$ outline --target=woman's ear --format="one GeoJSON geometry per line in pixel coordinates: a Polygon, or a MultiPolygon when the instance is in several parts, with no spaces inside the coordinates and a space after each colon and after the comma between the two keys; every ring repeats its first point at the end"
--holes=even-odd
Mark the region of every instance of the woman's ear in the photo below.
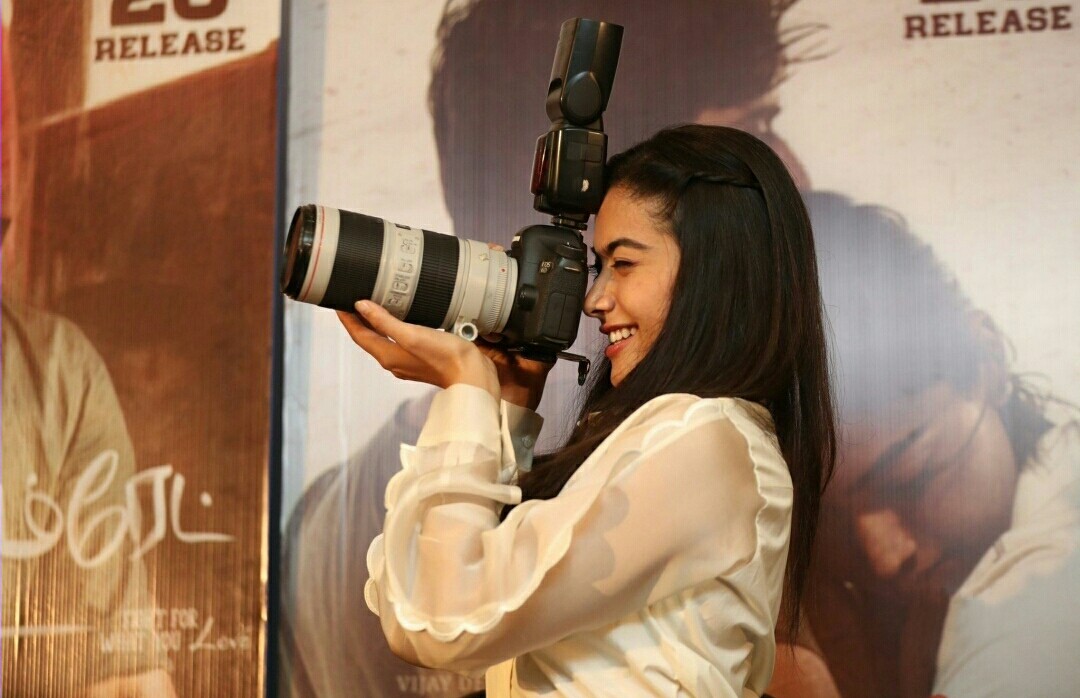
{"type": "Polygon", "coordinates": [[[1008,370],[1008,356],[1009,348],[1006,344],[1002,334],[990,316],[982,310],[971,310],[968,318],[974,336],[981,347],[978,384],[974,388],[975,395],[982,398],[995,407],[1002,407],[1010,396],[1011,388],[1010,374],[1008,370]]]}

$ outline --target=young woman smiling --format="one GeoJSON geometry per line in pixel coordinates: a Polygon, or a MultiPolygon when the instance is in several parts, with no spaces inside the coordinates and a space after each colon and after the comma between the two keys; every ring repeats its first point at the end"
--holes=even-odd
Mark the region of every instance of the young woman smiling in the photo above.
{"type": "Polygon", "coordinates": [[[773,673],[776,620],[795,625],[815,529],[821,492],[831,470],[835,445],[820,296],[810,224],[796,187],[778,157],[758,139],[728,127],[687,126],[663,131],[610,160],[609,190],[595,222],[596,278],[584,305],[610,339],[567,445],[534,461],[531,450],[542,421],[528,408],[538,404],[548,367],[437,331],[402,323],[367,301],[341,318],[356,343],[397,376],[441,386],[416,447],[402,448],[403,469],[387,486],[385,530],[369,549],[366,597],[396,654],[419,665],[487,673],[488,696],[621,695],[760,696],[773,673]]]}

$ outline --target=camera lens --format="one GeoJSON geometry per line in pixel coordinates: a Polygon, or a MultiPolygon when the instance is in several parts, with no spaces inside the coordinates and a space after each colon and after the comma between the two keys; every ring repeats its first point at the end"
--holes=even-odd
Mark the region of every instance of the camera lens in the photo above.
{"type": "Polygon", "coordinates": [[[508,320],[517,279],[517,263],[503,251],[489,249],[486,244],[392,223],[383,219],[347,211],[311,204],[299,207],[293,217],[285,244],[280,289],[292,299],[334,309],[351,310],[356,300],[371,299],[402,320],[414,324],[456,331],[463,336],[501,332],[508,320]]]}

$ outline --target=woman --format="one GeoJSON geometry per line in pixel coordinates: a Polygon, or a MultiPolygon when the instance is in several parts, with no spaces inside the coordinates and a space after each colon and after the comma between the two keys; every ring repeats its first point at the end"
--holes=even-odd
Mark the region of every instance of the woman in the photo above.
{"type": "Polygon", "coordinates": [[[529,466],[540,419],[528,409],[538,405],[548,367],[467,343],[456,336],[402,323],[369,302],[357,303],[359,316],[341,314],[352,339],[395,375],[445,388],[435,399],[417,446],[402,448],[403,469],[388,485],[385,530],[369,549],[367,598],[396,654],[414,663],[469,672],[486,670],[488,695],[760,695],[769,681],[775,654],[774,627],[781,613],[793,626],[811,549],[821,490],[833,463],[834,439],[821,310],[810,224],[793,182],[774,152],[752,136],[726,127],[686,126],[662,132],[609,161],[609,191],[597,216],[594,248],[598,275],[584,303],[610,341],[567,446],[529,466]]]}

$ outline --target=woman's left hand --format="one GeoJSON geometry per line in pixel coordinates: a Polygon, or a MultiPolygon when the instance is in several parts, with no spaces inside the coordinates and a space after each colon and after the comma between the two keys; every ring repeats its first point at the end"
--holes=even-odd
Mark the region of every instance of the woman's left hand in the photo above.
{"type": "Polygon", "coordinates": [[[485,389],[497,400],[501,397],[498,375],[494,363],[473,344],[451,333],[406,323],[396,318],[383,308],[369,300],[356,303],[357,314],[338,311],[338,316],[355,343],[374,358],[384,368],[399,378],[427,383],[443,388],[458,383],[473,385],[485,389]]]}

